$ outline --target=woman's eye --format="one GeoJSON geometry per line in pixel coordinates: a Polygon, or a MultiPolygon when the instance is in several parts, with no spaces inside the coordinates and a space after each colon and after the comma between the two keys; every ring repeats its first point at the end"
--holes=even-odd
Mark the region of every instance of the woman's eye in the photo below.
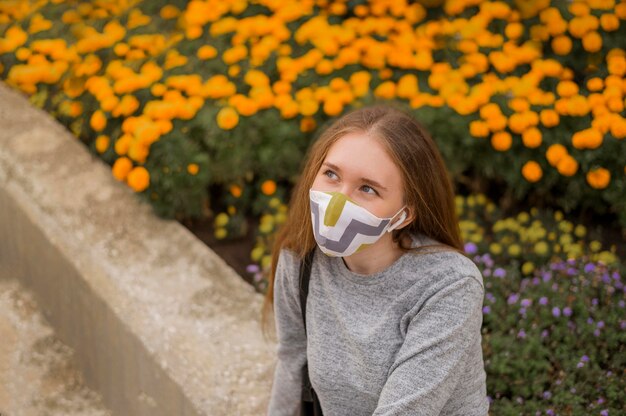
{"type": "Polygon", "coordinates": [[[374,195],[377,195],[378,193],[375,189],[370,187],[371,186],[365,185],[363,185],[362,189],[366,188],[367,189],[371,190],[371,192],[366,191],[366,193],[370,193],[374,195]]]}
{"type": "Polygon", "coordinates": [[[335,177],[336,175],[333,171],[329,170],[326,170],[323,174],[332,179],[334,174],[335,177]]]}

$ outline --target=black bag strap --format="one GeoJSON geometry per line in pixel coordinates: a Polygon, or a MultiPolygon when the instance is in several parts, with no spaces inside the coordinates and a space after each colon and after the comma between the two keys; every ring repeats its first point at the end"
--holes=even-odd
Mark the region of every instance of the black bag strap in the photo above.
{"type": "Polygon", "coordinates": [[[311,251],[307,253],[301,262],[300,272],[299,276],[300,296],[300,300],[302,316],[303,321],[304,325],[305,335],[306,333],[306,303],[308,292],[312,262],[315,250],[311,250],[311,251]]]}
{"type": "MultiPolygon", "coordinates": [[[[306,416],[323,416],[320,402],[315,391],[312,387],[309,377],[308,370],[308,363],[305,362],[303,369],[303,387],[301,397],[301,415],[306,416]]],[[[311,269],[315,248],[305,255],[300,264],[299,282],[300,286],[300,301],[305,333],[306,335],[306,303],[309,285],[311,269]]]]}

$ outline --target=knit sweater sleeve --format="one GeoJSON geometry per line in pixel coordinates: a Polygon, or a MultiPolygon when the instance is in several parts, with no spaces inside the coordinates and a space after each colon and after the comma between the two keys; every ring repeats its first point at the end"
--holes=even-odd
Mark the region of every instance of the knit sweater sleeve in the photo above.
{"type": "MultiPolygon", "coordinates": [[[[393,416],[416,414],[427,416],[438,415],[453,393],[462,375],[466,357],[469,350],[479,338],[482,322],[483,286],[475,277],[467,276],[439,290],[425,301],[419,310],[411,319],[406,330],[406,337],[389,371],[388,376],[380,395],[374,416],[393,416]]],[[[473,414],[470,408],[465,414],[473,414]]]]}
{"type": "Polygon", "coordinates": [[[298,285],[299,262],[295,254],[284,249],[280,252],[277,264],[274,285],[274,306],[276,331],[278,340],[277,349],[277,359],[268,411],[268,416],[294,416],[300,414],[300,405],[302,378],[302,371],[306,358],[306,338],[301,313],[298,285]]]}

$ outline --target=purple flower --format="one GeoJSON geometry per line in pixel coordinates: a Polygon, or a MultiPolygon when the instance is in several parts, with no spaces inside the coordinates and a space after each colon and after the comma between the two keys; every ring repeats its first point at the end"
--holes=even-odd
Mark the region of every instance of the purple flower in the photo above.
{"type": "Polygon", "coordinates": [[[615,271],[612,274],[613,279],[616,280],[620,280],[620,276],[619,272],[615,271]]]}
{"type": "Polygon", "coordinates": [[[552,313],[554,317],[559,317],[561,314],[561,312],[559,308],[555,306],[554,308],[553,306],[552,313]]]}
{"type": "Polygon", "coordinates": [[[620,329],[624,330],[625,328],[626,330],[626,321],[620,321],[620,329]]]}
{"type": "Polygon", "coordinates": [[[499,267],[495,269],[493,273],[493,276],[498,278],[502,278],[506,276],[506,271],[502,268],[499,267]]]}
{"type": "Polygon", "coordinates": [[[605,399],[603,397],[599,397],[597,401],[597,404],[601,404],[605,402],[605,399]]]}
{"type": "Polygon", "coordinates": [[[487,292],[486,294],[486,298],[493,303],[494,301],[495,303],[495,298],[493,294],[491,292],[487,292]]]}
{"type": "Polygon", "coordinates": [[[546,282],[550,281],[552,277],[552,273],[549,271],[544,271],[546,272],[542,272],[542,278],[544,282],[546,282]]]}
{"type": "Polygon", "coordinates": [[[609,414],[609,410],[607,409],[603,409],[600,413],[601,416],[608,416],[609,414]]]}
{"type": "Polygon", "coordinates": [[[589,263],[585,265],[584,270],[586,273],[590,273],[594,271],[596,267],[595,266],[593,263],[589,263]]]}
{"type": "Polygon", "coordinates": [[[613,374],[612,371],[608,370],[610,371],[607,371],[606,376],[609,377],[613,374]]]}
{"type": "Polygon", "coordinates": [[[482,310],[484,314],[489,314],[491,310],[490,311],[490,306],[486,305],[488,306],[484,306],[482,310]]]}
{"type": "Polygon", "coordinates": [[[589,324],[593,324],[594,320],[590,317],[587,318],[587,323],[589,324]]]}
{"type": "Polygon", "coordinates": [[[596,337],[600,336],[600,331],[601,330],[597,329],[596,330],[595,329],[593,333],[596,337]]]}
{"type": "Polygon", "coordinates": [[[521,301],[521,305],[524,307],[528,307],[532,304],[532,300],[527,298],[526,298],[521,301]]]}
{"type": "Polygon", "coordinates": [[[524,315],[525,317],[526,312],[526,308],[523,308],[523,307],[519,309],[519,314],[524,315]]]}
{"type": "Polygon", "coordinates": [[[507,302],[508,304],[512,304],[516,303],[519,297],[519,294],[515,293],[512,294],[508,296],[507,302]]]}
{"type": "Polygon", "coordinates": [[[538,277],[534,277],[532,280],[533,285],[536,286],[540,283],[540,279],[538,277]]]}
{"type": "Polygon", "coordinates": [[[476,244],[472,242],[467,242],[469,243],[466,243],[464,248],[466,253],[472,255],[470,254],[475,254],[478,250],[478,248],[476,244]]]}
{"type": "Polygon", "coordinates": [[[256,264],[251,264],[246,267],[246,271],[249,273],[256,273],[260,271],[260,269],[258,265],[256,264]]]}
{"type": "Polygon", "coordinates": [[[551,398],[552,396],[551,392],[549,391],[544,391],[542,395],[545,400],[546,398],[546,400],[551,398]]]}
{"type": "Polygon", "coordinates": [[[580,368],[584,366],[584,363],[580,362],[577,364],[577,368],[580,368]]]}
{"type": "Polygon", "coordinates": [[[603,283],[608,284],[612,283],[611,282],[611,280],[609,276],[607,275],[609,274],[604,274],[602,277],[602,279],[603,283]]]}
{"type": "Polygon", "coordinates": [[[546,329],[544,329],[541,333],[541,337],[544,338],[548,336],[549,335],[549,331],[546,329]]]}
{"type": "Polygon", "coordinates": [[[605,325],[606,324],[602,321],[598,321],[600,322],[597,322],[597,327],[599,328],[603,328],[605,325]]]}
{"type": "Polygon", "coordinates": [[[597,306],[599,301],[598,300],[597,298],[593,298],[592,301],[592,305],[597,306]]]}
{"type": "Polygon", "coordinates": [[[589,357],[587,355],[583,355],[581,358],[582,363],[583,362],[587,362],[589,361],[589,357]]]}
{"type": "Polygon", "coordinates": [[[554,416],[555,413],[554,412],[552,409],[548,409],[547,411],[546,409],[546,415],[550,416],[554,416]]]}
{"type": "Polygon", "coordinates": [[[491,276],[492,272],[490,268],[487,268],[482,271],[483,276],[487,277],[491,276]]]}
{"type": "Polygon", "coordinates": [[[548,298],[544,296],[542,296],[539,301],[540,304],[543,305],[547,305],[548,303],[548,298]]]}
{"type": "Polygon", "coordinates": [[[517,337],[520,338],[525,338],[526,336],[526,334],[524,330],[522,329],[518,332],[517,337]]]}
{"type": "Polygon", "coordinates": [[[575,268],[571,267],[567,269],[567,275],[572,276],[576,275],[578,272],[579,271],[575,268]]]}
{"type": "Polygon", "coordinates": [[[568,317],[572,315],[572,309],[569,307],[564,307],[563,310],[563,314],[568,317]]]}

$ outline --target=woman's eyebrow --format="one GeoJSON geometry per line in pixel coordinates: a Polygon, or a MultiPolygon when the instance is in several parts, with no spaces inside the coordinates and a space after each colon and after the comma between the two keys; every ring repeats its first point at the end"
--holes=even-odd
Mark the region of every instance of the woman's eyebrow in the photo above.
{"type": "MultiPolygon", "coordinates": [[[[360,180],[375,186],[385,191],[388,191],[388,189],[376,181],[368,178],[362,177],[360,180]]],[[[340,173],[341,169],[336,165],[332,163],[328,162],[324,162],[323,165],[327,166],[332,169],[340,173]]]]}

